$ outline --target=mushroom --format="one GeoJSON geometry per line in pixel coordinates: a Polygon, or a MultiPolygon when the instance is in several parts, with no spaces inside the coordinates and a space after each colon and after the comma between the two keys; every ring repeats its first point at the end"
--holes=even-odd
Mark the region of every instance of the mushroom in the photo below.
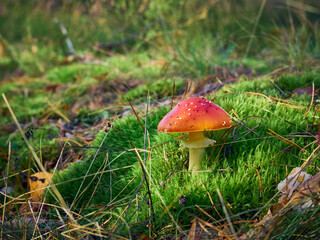
{"type": "Polygon", "coordinates": [[[204,97],[192,97],[178,103],[170,112],[165,115],[158,125],[158,131],[168,133],[181,133],[188,132],[188,139],[183,141],[184,146],[189,148],[189,170],[194,171],[198,171],[201,166],[201,159],[206,147],[216,142],[215,140],[209,139],[204,136],[204,131],[215,130],[232,127],[232,122],[228,114],[223,109],[204,97]]]}

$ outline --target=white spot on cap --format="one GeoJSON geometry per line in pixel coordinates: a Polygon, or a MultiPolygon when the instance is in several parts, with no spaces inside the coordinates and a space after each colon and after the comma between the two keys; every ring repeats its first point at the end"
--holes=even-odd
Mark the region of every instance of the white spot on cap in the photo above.
{"type": "Polygon", "coordinates": [[[226,124],[225,120],[222,125],[225,126],[226,124]]]}
{"type": "Polygon", "coordinates": [[[165,129],[164,132],[167,133],[167,131],[169,130],[165,129]]]}

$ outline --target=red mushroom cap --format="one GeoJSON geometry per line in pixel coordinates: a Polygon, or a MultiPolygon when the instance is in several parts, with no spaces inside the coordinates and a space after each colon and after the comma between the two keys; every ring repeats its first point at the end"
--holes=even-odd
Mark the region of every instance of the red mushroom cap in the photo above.
{"type": "Polygon", "coordinates": [[[202,97],[192,97],[178,103],[169,113],[165,115],[158,125],[158,131],[163,132],[194,132],[208,130],[215,130],[232,127],[232,122],[228,114],[220,107],[215,104],[211,101],[202,97]]]}

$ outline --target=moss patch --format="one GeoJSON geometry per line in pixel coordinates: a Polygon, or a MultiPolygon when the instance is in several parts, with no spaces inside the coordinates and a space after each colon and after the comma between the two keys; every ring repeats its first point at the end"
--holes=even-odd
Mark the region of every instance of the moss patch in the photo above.
{"type": "MultiPolygon", "coordinates": [[[[120,96],[121,101],[125,101],[128,99],[135,101],[136,100],[141,100],[141,98],[146,98],[144,97],[148,95],[148,90],[150,95],[153,99],[160,99],[164,97],[172,95],[173,79],[167,78],[162,78],[154,81],[150,81],[145,84],[137,86],[136,88],[130,90],[125,94],[120,96]]],[[[180,78],[176,78],[175,81],[175,92],[178,93],[182,90],[183,90],[184,85],[184,81],[180,78]]]]}
{"type": "MultiPolygon", "coordinates": [[[[51,161],[57,159],[61,150],[61,145],[53,139],[59,136],[59,130],[57,127],[49,126],[45,126],[36,129],[31,127],[25,130],[25,135],[28,139],[30,144],[44,164],[51,161]]],[[[9,141],[11,142],[11,157],[12,161],[10,170],[14,172],[11,173],[16,173],[23,170],[35,167],[37,165],[33,162],[31,154],[19,132],[15,132],[8,136],[0,136],[0,148],[1,152],[7,152],[9,141]]],[[[6,161],[2,161],[0,166],[3,167],[6,165],[6,161]]]]}
{"type": "Polygon", "coordinates": [[[78,78],[84,77],[97,76],[102,74],[108,72],[109,68],[106,66],[95,64],[75,63],[77,64],[73,64],[56,68],[53,69],[46,74],[46,78],[48,78],[51,82],[56,83],[58,82],[61,83],[73,82],[76,81],[76,77],[80,77],[78,78]]]}
{"type": "MultiPolygon", "coordinates": [[[[195,216],[201,216],[201,212],[195,205],[201,205],[213,216],[217,215],[210,201],[209,194],[222,215],[216,190],[220,189],[224,198],[231,206],[233,214],[263,206],[276,192],[278,182],[286,176],[290,169],[303,163],[302,159],[306,159],[314,148],[312,144],[302,151],[301,149],[315,139],[309,135],[296,135],[296,133],[311,131],[310,127],[313,123],[313,109],[304,119],[304,114],[309,104],[306,98],[296,99],[288,104],[270,99],[262,95],[243,93],[243,91],[255,91],[255,81],[259,81],[264,94],[275,95],[274,88],[267,80],[244,81],[232,86],[234,91],[227,93],[221,91],[215,95],[215,102],[229,112],[235,123],[241,122],[228,137],[224,145],[219,145],[207,149],[207,161],[203,164],[203,168],[212,170],[194,176],[186,172],[188,155],[187,150],[182,148],[180,144],[167,134],[157,132],[156,128],[160,120],[169,109],[161,108],[149,114],[147,130],[150,141],[147,141],[149,150],[146,167],[150,175],[149,179],[158,229],[165,226],[172,220],[164,210],[164,206],[168,206],[170,213],[180,224],[189,222],[195,216]],[[290,141],[284,141],[271,135],[272,130],[290,141]],[[187,198],[184,204],[181,198],[187,198]]],[[[87,161],[74,164],[68,169],[61,172],[54,178],[55,183],[59,183],[59,189],[66,200],[71,203],[77,197],[75,202],[76,210],[84,207],[88,212],[95,211],[95,205],[104,204],[110,211],[103,216],[109,217],[113,214],[120,214],[132,199],[136,204],[130,204],[129,210],[122,215],[129,224],[135,221],[147,221],[149,214],[147,205],[141,203],[147,199],[145,184],[138,188],[140,182],[142,178],[142,173],[136,153],[132,151],[134,145],[138,149],[143,149],[144,133],[134,116],[117,120],[107,136],[105,132],[100,132],[91,148],[87,154],[87,161]],[[78,178],[82,179],[87,174],[97,174],[95,180],[91,182],[93,176],[87,176],[80,189],[82,180],[73,181],[78,178]],[[99,171],[113,169],[113,173],[107,172],[101,176],[99,171]],[[72,180],[74,188],[70,189],[67,182],[72,180]],[[75,195],[85,190],[82,195],[75,195]],[[137,214],[136,207],[140,206],[137,214]]],[[[218,140],[221,132],[214,135],[208,135],[218,140]]],[[[145,154],[139,150],[143,160],[145,154]]]]}

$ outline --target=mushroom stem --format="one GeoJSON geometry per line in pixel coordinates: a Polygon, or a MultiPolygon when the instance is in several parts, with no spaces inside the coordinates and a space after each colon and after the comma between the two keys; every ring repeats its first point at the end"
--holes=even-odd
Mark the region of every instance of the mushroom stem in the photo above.
{"type": "Polygon", "coordinates": [[[199,171],[201,166],[202,158],[205,149],[203,148],[189,148],[189,171],[199,171]]]}
{"type": "Polygon", "coordinates": [[[204,135],[203,131],[198,131],[200,132],[189,132],[188,139],[183,141],[184,145],[189,148],[189,171],[196,171],[200,170],[202,157],[205,151],[205,148],[214,143],[215,143],[215,141],[211,139],[206,138],[204,135]]]}

